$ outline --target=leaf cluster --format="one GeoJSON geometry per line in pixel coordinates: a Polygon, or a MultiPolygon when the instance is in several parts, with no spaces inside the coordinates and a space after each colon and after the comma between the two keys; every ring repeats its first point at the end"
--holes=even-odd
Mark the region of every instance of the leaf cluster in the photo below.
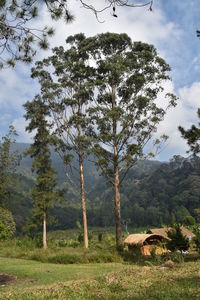
{"type": "Polygon", "coordinates": [[[72,21],[73,17],[69,11],[66,0],[54,0],[56,1],[48,0],[2,0],[0,6],[0,67],[2,68],[6,66],[14,66],[17,59],[27,63],[31,62],[33,57],[36,53],[36,48],[37,50],[36,43],[40,48],[47,49],[49,45],[48,42],[48,37],[51,37],[54,33],[53,27],[46,26],[43,28],[34,28],[32,24],[34,19],[36,19],[40,14],[40,12],[44,4],[52,19],[57,20],[63,17],[67,22],[72,21]]]}

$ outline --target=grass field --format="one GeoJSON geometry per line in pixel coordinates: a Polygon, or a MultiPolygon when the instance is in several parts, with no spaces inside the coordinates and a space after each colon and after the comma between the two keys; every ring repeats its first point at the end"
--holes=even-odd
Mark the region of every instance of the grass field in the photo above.
{"type": "Polygon", "coordinates": [[[175,264],[173,268],[169,268],[162,266],[143,266],[123,264],[100,264],[69,265],[41,263],[36,261],[8,258],[0,258],[0,273],[9,274],[15,276],[15,280],[9,284],[0,287],[0,299],[13,299],[20,300],[26,299],[30,300],[35,299],[64,299],[77,299],[136,299],[178,299],[200,299],[200,261],[175,264]]]}

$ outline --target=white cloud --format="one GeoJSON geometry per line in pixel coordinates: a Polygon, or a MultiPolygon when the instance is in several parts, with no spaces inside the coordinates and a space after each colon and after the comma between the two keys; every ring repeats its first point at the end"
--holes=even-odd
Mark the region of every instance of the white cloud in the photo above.
{"type": "MultiPolygon", "coordinates": [[[[188,148],[186,141],[182,138],[177,126],[181,126],[186,129],[190,128],[192,124],[197,124],[198,120],[197,119],[197,109],[200,105],[200,101],[197,100],[200,94],[200,82],[194,82],[191,86],[187,86],[182,88],[178,90],[177,94],[179,98],[177,106],[173,108],[167,113],[165,118],[163,122],[159,125],[158,130],[158,136],[164,133],[168,135],[169,137],[168,141],[165,148],[161,154],[164,157],[169,156],[173,153],[174,154],[178,154],[185,155],[188,148]]],[[[172,84],[171,87],[169,85],[167,91],[174,94],[174,88],[172,84]]]]}
{"type": "Polygon", "coordinates": [[[195,82],[190,86],[186,86],[179,90],[179,93],[181,98],[184,102],[188,109],[192,109],[192,108],[196,109],[200,107],[200,82],[195,82]]]}
{"type": "Polygon", "coordinates": [[[34,134],[34,132],[31,133],[31,134],[26,131],[25,129],[28,124],[28,123],[25,119],[21,117],[22,118],[18,118],[13,121],[12,124],[16,130],[17,134],[18,134],[17,141],[18,142],[23,142],[32,143],[34,134]]]}

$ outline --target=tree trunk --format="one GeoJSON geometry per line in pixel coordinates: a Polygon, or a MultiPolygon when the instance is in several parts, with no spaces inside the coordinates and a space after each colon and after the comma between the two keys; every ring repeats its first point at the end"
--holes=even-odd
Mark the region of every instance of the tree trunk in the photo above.
{"type": "Polygon", "coordinates": [[[80,177],[81,195],[82,210],[83,220],[83,225],[84,241],[84,245],[87,250],[88,247],[88,238],[87,221],[86,207],[85,190],[84,176],[83,169],[83,160],[81,155],[79,155],[79,161],[80,173],[80,177]]]}
{"type": "MultiPolygon", "coordinates": [[[[115,213],[116,233],[116,246],[118,247],[120,246],[122,242],[121,223],[120,203],[120,199],[119,182],[119,173],[118,158],[117,139],[117,122],[115,116],[113,118],[113,147],[114,153],[113,157],[114,169],[114,182],[115,202],[115,213]]],[[[115,91],[114,85],[112,88],[112,110],[114,110],[116,106],[115,91]]]]}
{"type": "Polygon", "coordinates": [[[43,217],[43,249],[46,250],[47,248],[47,244],[46,229],[46,212],[44,212],[43,217]]]}
{"type": "Polygon", "coordinates": [[[116,232],[116,244],[118,248],[121,245],[122,241],[121,225],[121,221],[120,204],[120,199],[119,182],[119,173],[117,157],[116,152],[117,150],[115,146],[114,149],[114,183],[115,201],[115,214],[116,232]]]}
{"type": "MultiPolygon", "coordinates": [[[[78,145],[78,152],[79,160],[80,178],[81,196],[82,211],[83,219],[83,227],[84,241],[84,245],[87,250],[88,246],[88,239],[87,220],[86,206],[85,189],[84,177],[83,164],[83,148],[81,139],[82,133],[81,125],[79,122],[77,126],[78,134],[78,140],[79,138],[78,145]]],[[[82,115],[81,114],[81,106],[80,99],[78,99],[78,116],[82,115]]]]}

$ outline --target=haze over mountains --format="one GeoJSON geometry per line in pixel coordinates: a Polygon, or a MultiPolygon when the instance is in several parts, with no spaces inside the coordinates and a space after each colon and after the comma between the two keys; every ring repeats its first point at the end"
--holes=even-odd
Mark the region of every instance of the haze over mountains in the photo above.
{"type": "MultiPolygon", "coordinates": [[[[159,226],[163,224],[169,224],[173,219],[183,223],[188,216],[196,218],[195,209],[199,209],[200,197],[200,159],[197,157],[184,158],[176,155],[170,163],[164,163],[157,161],[141,161],[135,167],[131,169],[121,188],[121,197],[122,223],[128,223],[130,227],[143,226],[159,226]]],[[[103,177],[99,175],[94,164],[89,159],[85,163],[85,175],[88,217],[88,222],[89,226],[101,227],[112,226],[114,225],[113,211],[114,207],[113,202],[113,193],[112,189],[108,187],[103,177]]],[[[52,151],[52,162],[58,173],[58,186],[66,189],[64,202],[51,210],[51,214],[57,221],[48,229],[63,229],[76,227],[76,220],[81,221],[80,190],[79,192],[78,179],[79,175],[77,171],[69,172],[67,177],[62,161],[56,153],[52,151]]],[[[34,183],[34,175],[31,171],[31,167],[32,161],[30,157],[24,157],[23,154],[30,144],[16,143],[12,149],[18,150],[22,157],[21,163],[17,170],[16,183],[11,192],[8,206],[11,210],[14,216],[17,226],[19,233],[32,214],[32,202],[30,198],[30,190],[34,183]]],[[[78,162],[75,158],[72,162],[76,169],[78,162]]]]}

